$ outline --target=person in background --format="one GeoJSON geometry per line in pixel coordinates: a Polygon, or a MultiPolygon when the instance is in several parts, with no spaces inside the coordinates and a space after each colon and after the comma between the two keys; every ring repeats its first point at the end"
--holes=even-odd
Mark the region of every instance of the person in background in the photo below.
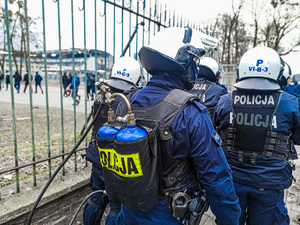
{"type": "Polygon", "coordinates": [[[69,87],[70,82],[69,81],[69,77],[68,77],[66,72],[65,71],[62,77],[62,81],[64,92],[64,96],[67,97],[68,95],[67,90],[68,85],[69,87]]]}
{"type": "MultiPolygon", "coordinates": [[[[92,76],[89,72],[86,76],[86,96],[88,101],[92,95],[91,96],[92,82],[91,80],[92,76]]],[[[93,97],[92,97],[93,99],[95,98],[93,97]]]]}
{"type": "Polygon", "coordinates": [[[290,221],[284,199],[284,190],[291,186],[293,178],[292,174],[293,166],[291,160],[298,158],[294,145],[300,145],[300,122],[299,103],[297,97],[282,91],[277,82],[282,75],[283,69],[282,63],[278,54],[275,50],[267,47],[256,47],[247,51],[241,58],[237,72],[237,82],[234,86],[236,90],[221,97],[214,111],[213,122],[219,133],[222,140],[222,147],[232,171],[235,188],[242,209],[242,213],[239,219],[239,224],[288,225],[290,221]]]}
{"type": "MultiPolygon", "coordinates": [[[[70,88],[72,91],[71,95],[74,100],[77,106],[80,102],[80,98],[81,98],[79,94],[78,95],[79,87],[79,86],[81,82],[80,78],[75,72],[75,76],[74,74],[72,81],[70,85],[70,88]]],[[[74,106],[74,103],[73,104],[74,106]]]]}
{"type": "Polygon", "coordinates": [[[6,83],[6,90],[8,90],[8,86],[10,85],[10,75],[9,71],[6,71],[5,81],[6,83]]]}
{"type": "Polygon", "coordinates": [[[22,81],[22,77],[17,70],[13,76],[14,80],[14,86],[17,91],[18,94],[20,91],[20,82],[22,81]]]}
{"type": "Polygon", "coordinates": [[[96,91],[95,80],[95,76],[91,75],[90,79],[91,91],[91,99],[93,102],[94,99],[95,94],[96,96],[96,91]]]}
{"type": "Polygon", "coordinates": [[[73,79],[73,76],[71,72],[70,72],[68,76],[69,80],[69,84],[71,84],[73,79]]]}
{"type": "Polygon", "coordinates": [[[210,114],[211,115],[212,115],[215,104],[216,105],[220,98],[220,96],[227,93],[226,89],[218,85],[217,84],[217,80],[218,82],[221,72],[221,68],[218,62],[212,58],[208,57],[204,57],[200,62],[198,66],[199,70],[199,73],[195,84],[192,90],[188,92],[198,97],[203,105],[206,106],[210,114]]]}
{"type": "MultiPolygon", "coordinates": [[[[25,84],[23,92],[26,93],[27,86],[29,85],[29,77],[28,72],[27,70],[23,78],[24,85],[25,84]]],[[[31,77],[31,81],[33,79],[32,75],[31,77]]]]}
{"type": "MultiPolygon", "coordinates": [[[[108,105],[104,97],[99,93],[96,98],[92,107],[93,117],[102,105],[102,109],[93,126],[92,131],[92,136],[87,150],[86,159],[92,163],[92,171],[90,179],[90,186],[93,191],[106,189],[104,184],[102,168],[100,161],[97,140],[97,134],[99,129],[108,119],[108,105]]],[[[136,59],[129,57],[122,57],[117,59],[114,65],[113,64],[111,79],[99,82],[105,84],[110,88],[112,93],[121,93],[134,91],[139,87],[137,86],[141,76],[140,65],[136,59]],[[129,76],[119,76],[120,72],[126,70],[129,76]]],[[[102,193],[98,193],[91,196],[89,203],[87,203],[84,209],[83,217],[84,225],[99,225],[105,209],[109,201],[107,195],[102,193]]],[[[120,210],[120,204],[112,202],[110,202],[110,213],[107,217],[106,221],[106,225],[114,225],[115,219],[113,215],[117,215],[120,210]]],[[[116,110],[119,102],[118,100],[112,106],[113,110],[116,110]]],[[[94,76],[91,73],[90,76],[94,76]]]]}
{"type": "Polygon", "coordinates": [[[297,97],[299,97],[299,91],[298,84],[297,80],[293,80],[295,81],[290,81],[288,85],[284,88],[284,91],[296,96],[297,97]],[[298,85],[295,85],[296,84],[298,85]]]}
{"type": "Polygon", "coordinates": [[[35,93],[37,93],[37,87],[39,87],[41,91],[42,95],[43,94],[43,90],[41,84],[41,83],[43,79],[43,77],[37,72],[36,71],[35,78],[35,93]]]}
{"type": "Polygon", "coordinates": [[[0,75],[0,92],[3,86],[4,87],[2,84],[3,84],[4,79],[4,75],[2,72],[0,75]]]}

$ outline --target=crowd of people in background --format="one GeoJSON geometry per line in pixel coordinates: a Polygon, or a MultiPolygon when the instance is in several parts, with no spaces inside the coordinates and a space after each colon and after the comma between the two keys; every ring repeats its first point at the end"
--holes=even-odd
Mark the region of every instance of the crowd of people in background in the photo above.
{"type": "MultiPolygon", "coordinates": [[[[84,78],[84,82],[86,82],[87,87],[86,91],[86,95],[87,101],[91,100],[93,101],[95,97],[96,93],[95,81],[95,77],[93,73],[86,73],[86,81],[84,78]]],[[[28,69],[22,78],[18,71],[15,72],[12,77],[14,82],[13,85],[18,94],[20,93],[21,87],[21,82],[24,81],[24,86],[23,93],[26,93],[27,88],[29,85],[29,80],[28,69]]],[[[300,99],[300,82],[293,78],[292,74],[289,79],[282,89],[284,91],[294,95],[300,99]]],[[[73,77],[72,73],[67,74],[67,72],[64,72],[62,77],[63,95],[65,97],[69,97],[69,96],[73,97],[72,91],[73,87],[72,80],[73,82],[73,77]]],[[[4,87],[7,91],[11,81],[9,71],[6,71],[5,74],[0,73],[0,92],[4,87]]],[[[31,83],[34,76],[35,88],[34,93],[38,93],[38,86],[42,94],[44,93],[42,86],[42,82],[43,78],[38,72],[33,76],[31,76],[31,83]]],[[[75,91],[76,103],[79,104],[80,98],[78,94],[78,89],[81,81],[77,81],[75,85],[75,91]]],[[[218,79],[215,83],[219,86],[223,87],[225,92],[227,92],[227,88],[225,84],[220,84],[218,79]]],[[[80,80],[80,77],[75,74],[76,78],[77,76],[80,80]]],[[[221,66],[223,65],[218,65],[221,66]]]]}
{"type": "MultiPolygon", "coordinates": [[[[80,100],[80,96],[78,92],[81,81],[80,77],[75,73],[75,76],[72,75],[72,73],[67,74],[67,72],[64,72],[62,77],[63,95],[65,98],[70,96],[75,99],[76,104],[79,104],[80,100]]],[[[12,79],[13,85],[18,94],[20,93],[21,87],[21,82],[24,81],[24,86],[23,93],[26,93],[27,89],[29,85],[29,75],[27,70],[23,77],[17,70],[13,75],[11,80],[11,78],[9,71],[6,71],[5,75],[2,73],[0,73],[0,92],[4,86],[7,91],[12,79]]],[[[86,80],[84,79],[86,83],[87,87],[86,92],[87,101],[91,100],[93,101],[96,95],[95,78],[94,74],[90,73],[86,73],[86,80]]],[[[34,76],[30,76],[32,82],[34,77],[35,86],[34,93],[38,93],[38,89],[40,89],[41,93],[44,93],[42,86],[43,76],[36,72],[34,76]]]]}
{"type": "MultiPolygon", "coordinates": [[[[65,71],[62,77],[62,84],[64,92],[63,94],[65,98],[70,96],[74,99],[75,99],[76,104],[79,104],[80,102],[81,97],[78,93],[79,87],[81,82],[81,78],[75,73],[74,77],[70,72],[68,76],[66,71],[65,71]]],[[[86,97],[88,102],[91,97],[92,102],[93,101],[96,94],[95,80],[95,76],[91,73],[87,73],[86,76],[86,80],[84,79],[86,83],[86,97]]]]}
{"type": "MultiPolygon", "coordinates": [[[[8,70],[6,70],[5,78],[3,73],[0,74],[0,91],[3,87],[4,89],[4,79],[5,81],[5,87],[7,91],[12,80],[13,82],[13,86],[17,92],[18,93],[20,93],[21,88],[21,84],[22,80],[24,82],[24,86],[23,93],[26,93],[27,87],[30,85],[28,69],[24,75],[24,77],[17,71],[13,74],[12,79],[8,70]]],[[[42,88],[42,84],[43,76],[40,75],[37,71],[34,77],[35,85],[35,92],[33,93],[37,93],[37,88],[39,87],[41,91],[42,95],[44,92],[42,88]]],[[[31,78],[31,83],[33,80],[33,76],[30,76],[31,78]]]]}

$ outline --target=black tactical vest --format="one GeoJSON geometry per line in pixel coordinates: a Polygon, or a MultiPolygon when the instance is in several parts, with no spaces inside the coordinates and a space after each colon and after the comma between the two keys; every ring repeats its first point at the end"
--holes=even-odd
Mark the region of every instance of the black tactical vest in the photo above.
{"type": "MultiPolygon", "coordinates": [[[[173,122],[177,115],[185,105],[194,100],[198,100],[196,97],[184,91],[178,89],[174,89],[158,103],[152,106],[143,108],[139,108],[132,106],[132,110],[139,125],[148,126],[154,123],[158,125],[159,129],[159,141],[160,145],[159,156],[160,154],[159,162],[160,180],[161,178],[160,194],[162,195],[167,192],[172,193],[185,190],[186,186],[196,183],[196,176],[191,162],[187,160],[179,160],[175,159],[170,155],[169,148],[169,140],[173,137],[170,130],[173,122]]],[[[128,111],[126,106],[123,101],[118,108],[119,115],[123,115],[128,111]]]]}
{"type": "Polygon", "coordinates": [[[199,98],[201,103],[205,105],[205,100],[206,102],[205,96],[208,91],[214,84],[214,83],[209,81],[205,79],[197,79],[195,84],[194,85],[193,89],[188,92],[198,97],[199,98]]]}
{"type": "Polygon", "coordinates": [[[259,155],[269,157],[273,157],[281,159],[287,159],[289,152],[289,136],[274,132],[273,129],[277,127],[277,119],[275,115],[282,93],[282,91],[274,92],[258,92],[260,93],[247,92],[239,90],[235,90],[232,94],[232,107],[233,111],[230,116],[230,124],[232,124],[232,128],[225,129],[220,131],[221,137],[223,141],[222,146],[223,150],[228,151],[235,152],[240,155],[239,161],[242,163],[243,154],[249,154],[253,156],[252,164],[255,164],[255,158],[259,155]]]}

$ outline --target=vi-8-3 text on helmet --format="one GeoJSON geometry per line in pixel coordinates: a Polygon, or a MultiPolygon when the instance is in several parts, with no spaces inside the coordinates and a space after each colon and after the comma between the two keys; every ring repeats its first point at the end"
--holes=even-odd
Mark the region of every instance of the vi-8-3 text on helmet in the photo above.
{"type": "Polygon", "coordinates": [[[200,78],[204,78],[212,82],[216,83],[218,80],[220,76],[222,70],[222,66],[214,59],[210,57],[203,57],[205,58],[201,59],[199,66],[198,64],[199,69],[199,73],[198,77],[200,78]]]}
{"type": "Polygon", "coordinates": [[[237,69],[237,82],[234,86],[239,89],[260,90],[278,90],[281,88],[277,83],[283,72],[283,66],[278,53],[274,50],[268,47],[256,47],[249,50],[242,56],[237,69]]]}
{"type": "Polygon", "coordinates": [[[113,66],[112,70],[111,79],[106,81],[107,84],[112,87],[116,89],[124,91],[133,88],[135,88],[138,83],[141,76],[141,67],[138,61],[133,58],[124,56],[116,60],[116,61],[113,66]]]}

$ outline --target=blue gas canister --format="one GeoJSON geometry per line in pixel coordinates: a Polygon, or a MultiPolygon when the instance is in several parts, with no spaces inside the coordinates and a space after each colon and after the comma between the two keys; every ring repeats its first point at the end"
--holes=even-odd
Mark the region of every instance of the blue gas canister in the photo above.
{"type": "Polygon", "coordinates": [[[98,137],[100,138],[107,139],[111,139],[118,133],[121,128],[122,127],[119,127],[103,125],[98,131],[98,137]]]}
{"type": "Polygon", "coordinates": [[[144,129],[135,125],[131,125],[133,126],[128,126],[117,133],[116,138],[117,141],[120,142],[129,142],[138,140],[146,136],[147,135],[147,131],[144,129]]]}
{"type": "Polygon", "coordinates": [[[122,129],[123,129],[123,126],[114,121],[110,122],[108,122],[103,125],[98,131],[97,138],[99,155],[99,159],[102,166],[103,167],[108,167],[112,163],[111,158],[112,155],[115,155],[115,152],[113,144],[114,140],[113,140],[115,135],[122,129]]]}

